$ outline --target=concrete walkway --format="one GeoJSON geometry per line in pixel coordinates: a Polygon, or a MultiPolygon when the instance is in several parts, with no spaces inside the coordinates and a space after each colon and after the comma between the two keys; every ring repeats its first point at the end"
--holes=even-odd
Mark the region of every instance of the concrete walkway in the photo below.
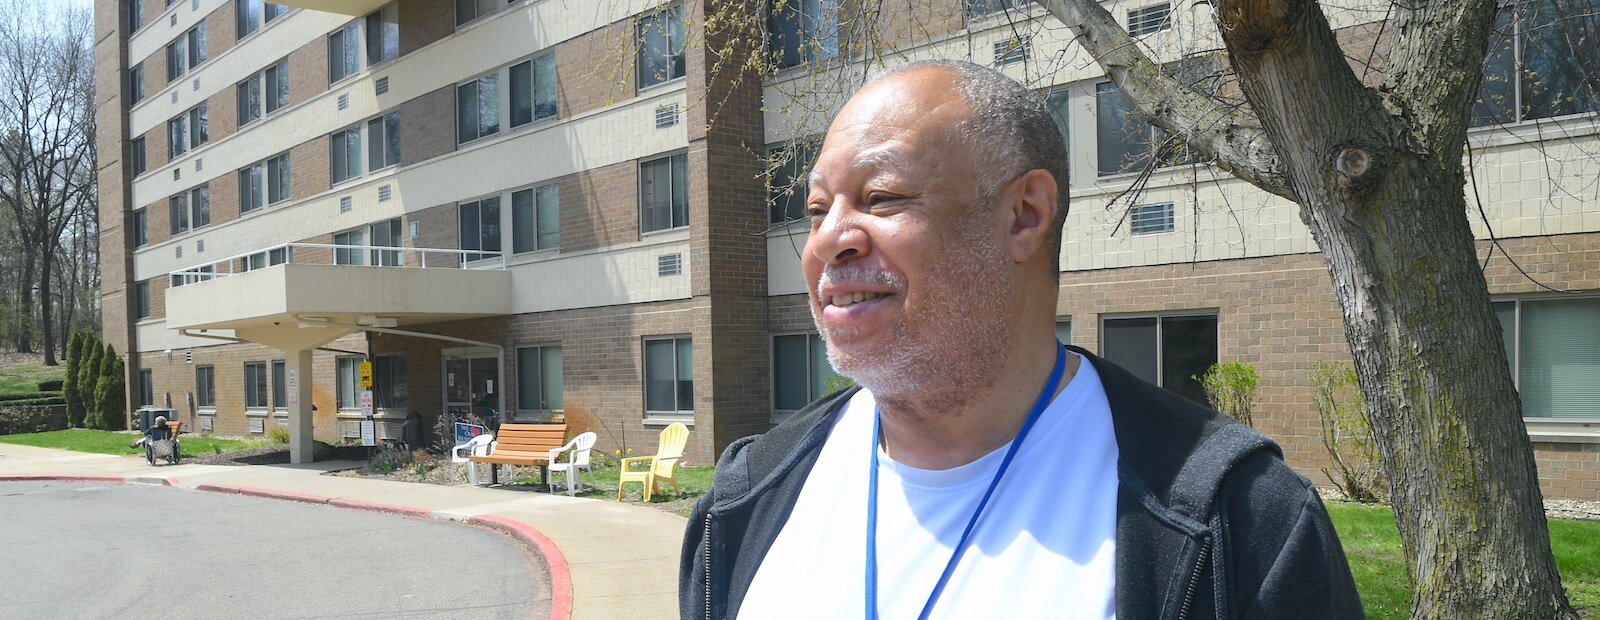
{"type": "Polygon", "coordinates": [[[92,454],[0,443],[0,478],[67,477],[118,478],[130,483],[165,484],[184,489],[244,493],[355,508],[387,511],[483,524],[523,534],[548,563],[558,603],[564,579],[569,585],[571,618],[677,618],[677,567],[686,519],[670,513],[634,505],[517,490],[411,483],[320,475],[327,471],[360,466],[351,461],[333,461],[302,465],[243,466],[193,465],[147,465],[142,458],[92,454]]]}

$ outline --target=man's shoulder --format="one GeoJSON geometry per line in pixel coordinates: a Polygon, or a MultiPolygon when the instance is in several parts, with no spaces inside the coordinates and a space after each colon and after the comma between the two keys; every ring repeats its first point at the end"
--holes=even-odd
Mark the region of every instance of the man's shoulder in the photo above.
{"type": "Polygon", "coordinates": [[[765,433],[742,438],[729,445],[718,459],[713,494],[722,499],[729,499],[742,495],[785,465],[785,463],[801,456],[808,447],[819,447],[825,426],[835,413],[860,391],[859,387],[852,386],[825,396],[789,416],[786,420],[765,433]]]}

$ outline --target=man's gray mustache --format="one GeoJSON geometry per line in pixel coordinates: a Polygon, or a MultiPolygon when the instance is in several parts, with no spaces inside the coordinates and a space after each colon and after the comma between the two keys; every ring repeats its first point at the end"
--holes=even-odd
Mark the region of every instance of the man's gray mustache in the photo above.
{"type": "Polygon", "coordinates": [[[825,285],[860,284],[873,285],[899,288],[904,286],[905,280],[903,276],[893,272],[848,263],[841,266],[827,266],[820,277],[819,288],[825,285]]]}

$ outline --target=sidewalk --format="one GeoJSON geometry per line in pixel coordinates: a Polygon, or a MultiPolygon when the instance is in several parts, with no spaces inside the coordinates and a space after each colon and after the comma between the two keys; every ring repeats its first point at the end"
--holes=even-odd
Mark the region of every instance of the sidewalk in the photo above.
{"type": "Polygon", "coordinates": [[[571,617],[577,620],[607,618],[675,618],[677,614],[677,568],[686,519],[664,511],[613,502],[540,493],[465,486],[454,487],[319,475],[326,471],[359,466],[351,461],[333,461],[302,465],[246,466],[190,465],[149,466],[142,458],[92,454],[0,443],[0,481],[8,477],[75,476],[119,478],[131,483],[166,484],[183,489],[251,493],[286,499],[406,513],[460,521],[473,521],[503,529],[532,528],[536,550],[546,557],[559,602],[563,571],[570,578],[571,617]],[[556,549],[537,549],[540,534],[556,549]]]}

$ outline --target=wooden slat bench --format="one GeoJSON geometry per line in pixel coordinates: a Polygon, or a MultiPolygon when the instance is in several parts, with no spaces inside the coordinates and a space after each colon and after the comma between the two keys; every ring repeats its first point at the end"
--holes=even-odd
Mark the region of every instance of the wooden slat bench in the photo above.
{"type": "Polygon", "coordinates": [[[563,446],[566,442],[566,425],[562,423],[535,424],[527,423],[504,423],[499,426],[491,452],[483,456],[469,456],[470,462],[491,464],[491,484],[498,484],[498,470],[500,465],[539,466],[541,471],[541,479],[548,485],[549,451],[563,446]]]}

